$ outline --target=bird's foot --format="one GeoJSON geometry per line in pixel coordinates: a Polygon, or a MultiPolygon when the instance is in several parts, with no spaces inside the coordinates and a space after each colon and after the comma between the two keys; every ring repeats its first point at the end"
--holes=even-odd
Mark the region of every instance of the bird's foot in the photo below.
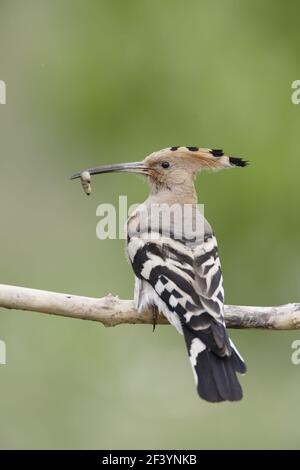
{"type": "Polygon", "coordinates": [[[152,324],[153,328],[152,331],[154,332],[156,327],[158,315],[158,308],[156,306],[152,306],[152,324]]]}

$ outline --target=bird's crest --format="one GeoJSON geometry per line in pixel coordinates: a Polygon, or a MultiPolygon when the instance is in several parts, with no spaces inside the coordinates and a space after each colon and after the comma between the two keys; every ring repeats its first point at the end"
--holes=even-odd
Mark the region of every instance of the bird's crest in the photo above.
{"type": "Polygon", "coordinates": [[[174,146],[172,147],[166,148],[153,153],[148,157],[162,157],[175,156],[182,157],[187,156],[199,159],[199,163],[201,167],[206,168],[217,169],[233,167],[244,167],[249,164],[249,162],[239,157],[226,156],[222,149],[215,149],[201,148],[193,146],[174,146]]]}

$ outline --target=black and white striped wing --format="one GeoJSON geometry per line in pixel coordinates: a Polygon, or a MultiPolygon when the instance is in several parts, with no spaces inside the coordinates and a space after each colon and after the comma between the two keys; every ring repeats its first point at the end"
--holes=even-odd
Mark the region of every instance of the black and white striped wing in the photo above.
{"type": "Polygon", "coordinates": [[[221,356],[226,354],[227,338],[223,317],[223,291],[221,270],[215,247],[213,247],[210,254],[205,248],[209,249],[213,242],[212,238],[205,242],[201,248],[194,251],[188,249],[181,243],[172,239],[161,241],[150,241],[139,238],[131,238],[128,247],[128,252],[135,273],[138,278],[149,283],[153,290],[153,303],[159,306],[170,322],[177,325],[179,319],[181,327],[186,327],[197,332],[199,337],[203,338],[204,344],[221,356]]]}
{"type": "Polygon", "coordinates": [[[140,281],[141,297],[144,289],[148,304],[156,305],[159,309],[178,330],[184,335],[195,376],[199,394],[204,398],[210,401],[221,401],[227,399],[237,400],[241,398],[241,389],[236,377],[235,371],[244,372],[245,368],[228,337],[225,326],[223,315],[223,284],[220,263],[217,252],[217,245],[214,235],[207,236],[201,244],[190,250],[180,242],[172,239],[156,240],[150,240],[134,237],[129,240],[128,247],[128,253],[136,276],[140,281]],[[148,289],[149,284],[152,289],[148,289]]]}

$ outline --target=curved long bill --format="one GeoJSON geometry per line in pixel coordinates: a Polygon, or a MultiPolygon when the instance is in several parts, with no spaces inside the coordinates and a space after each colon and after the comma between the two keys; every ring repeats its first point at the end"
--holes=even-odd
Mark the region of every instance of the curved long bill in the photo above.
{"type": "Polygon", "coordinates": [[[91,175],[101,174],[115,172],[129,172],[134,173],[147,174],[147,168],[143,162],[130,162],[132,163],[116,164],[108,165],[104,166],[96,167],[81,171],[74,174],[69,178],[72,179],[80,178],[83,171],[87,171],[91,175]]]}

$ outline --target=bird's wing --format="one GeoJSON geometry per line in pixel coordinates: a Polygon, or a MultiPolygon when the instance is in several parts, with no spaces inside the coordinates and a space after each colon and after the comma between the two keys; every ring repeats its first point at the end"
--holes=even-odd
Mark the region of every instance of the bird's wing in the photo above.
{"type": "Polygon", "coordinates": [[[223,284],[215,237],[210,233],[204,240],[193,249],[187,249],[183,243],[171,239],[149,240],[138,237],[128,238],[128,254],[137,278],[142,279],[141,286],[146,284],[152,287],[153,293],[145,293],[148,305],[155,305],[184,336],[199,395],[210,402],[218,402],[226,400],[234,401],[242,399],[242,390],[236,375],[237,372],[243,373],[247,370],[244,362],[228,337],[225,326],[223,315],[223,284]]]}
{"type": "Polygon", "coordinates": [[[176,328],[179,322],[182,327],[190,331],[202,341],[205,346],[220,356],[230,355],[231,349],[226,331],[223,315],[223,284],[220,263],[218,256],[215,237],[212,235],[205,238],[202,244],[198,245],[194,250],[188,249],[180,241],[169,239],[150,240],[132,236],[128,244],[128,253],[134,272],[138,278],[148,282],[152,287],[156,295],[153,300],[176,328]]]}

